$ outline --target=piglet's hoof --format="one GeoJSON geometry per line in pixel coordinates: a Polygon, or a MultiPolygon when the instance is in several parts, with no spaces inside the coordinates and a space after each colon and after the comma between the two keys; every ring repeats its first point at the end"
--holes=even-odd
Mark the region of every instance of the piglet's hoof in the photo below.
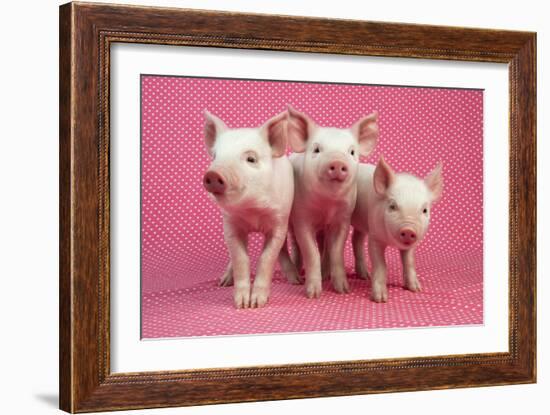
{"type": "Polygon", "coordinates": [[[266,305],[268,301],[269,295],[269,288],[265,287],[260,287],[254,286],[252,292],[251,296],[250,303],[251,308],[260,308],[266,305]]]}
{"type": "Polygon", "coordinates": [[[313,281],[306,281],[305,285],[306,293],[307,298],[320,298],[322,290],[322,285],[321,280],[315,280],[313,281]]]}
{"type": "Polygon", "coordinates": [[[351,291],[349,285],[348,281],[346,277],[342,277],[338,278],[333,278],[332,280],[332,284],[335,291],[341,294],[345,293],[349,293],[351,291]]]}
{"type": "Polygon", "coordinates": [[[224,287],[232,286],[233,284],[233,277],[231,269],[229,269],[225,271],[225,272],[222,276],[219,281],[219,286],[224,287]]]}
{"type": "Polygon", "coordinates": [[[372,295],[372,300],[378,303],[385,302],[387,302],[388,298],[388,291],[386,286],[384,285],[375,285],[373,286],[372,295]]]}
{"type": "Polygon", "coordinates": [[[303,284],[303,280],[300,277],[296,269],[292,269],[290,270],[284,270],[282,271],[284,275],[289,283],[295,285],[299,285],[303,284]]]}
{"type": "Polygon", "coordinates": [[[246,287],[235,287],[234,292],[234,303],[236,308],[238,309],[245,308],[249,308],[250,304],[250,289],[247,285],[246,287]]]}
{"type": "Polygon", "coordinates": [[[359,279],[367,280],[371,277],[370,276],[367,270],[364,268],[359,267],[359,268],[356,269],[356,274],[359,279]]]}
{"type": "Polygon", "coordinates": [[[411,291],[414,292],[420,292],[422,289],[420,282],[419,283],[418,279],[414,279],[414,280],[406,282],[406,288],[411,291]]]}

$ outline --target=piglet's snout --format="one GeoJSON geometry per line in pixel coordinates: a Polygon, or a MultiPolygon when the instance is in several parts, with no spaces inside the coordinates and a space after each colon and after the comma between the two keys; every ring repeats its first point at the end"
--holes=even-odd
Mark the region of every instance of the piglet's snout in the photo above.
{"type": "Polygon", "coordinates": [[[217,195],[221,195],[225,193],[227,188],[227,181],[222,174],[216,171],[209,171],[204,175],[203,182],[204,186],[207,191],[213,194],[217,195]]]}
{"type": "Polygon", "coordinates": [[[349,166],[344,162],[340,160],[334,160],[334,161],[327,163],[326,169],[326,173],[327,177],[331,180],[344,181],[348,177],[349,171],[349,166]]]}
{"type": "Polygon", "coordinates": [[[417,235],[415,231],[410,227],[404,227],[399,230],[399,235],[401,242],[407,245],[414,244],[417,240],[417,235]]]}

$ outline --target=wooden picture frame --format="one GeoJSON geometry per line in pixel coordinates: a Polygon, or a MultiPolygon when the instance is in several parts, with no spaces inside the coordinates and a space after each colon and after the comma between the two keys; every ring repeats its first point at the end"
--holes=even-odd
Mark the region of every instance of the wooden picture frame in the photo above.
{"type": "Polygon", "coordinates": [[[536,381],[536,33],[312,18],[82,3],[69,3],[60,7],[60,402],[60,408],[69,412],[83,412],[328,396],[527,383],[536,381]],[[286,51],[507,63],[509,67],[509,146],[510,150],[509,227],[509,352],[395,359],[293,364],[277,366],[134,373],[110,373],[110,279],[109,164],[110,132],[109,94],[110,46],[116,42],[286,51]]]}

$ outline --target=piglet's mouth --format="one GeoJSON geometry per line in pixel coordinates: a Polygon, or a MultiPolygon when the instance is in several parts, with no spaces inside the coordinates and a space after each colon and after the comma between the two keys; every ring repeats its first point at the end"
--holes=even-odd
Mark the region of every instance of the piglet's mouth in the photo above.
{"type": "Polygon", "coordinates": [[[396,241],[398,246],[404,249],[410,249],[414,247],[418,244],[418,240],[412,240],[405,241],[399,238],[397,238],[396,241]]]}
{"type": "Polygon", "coordinates": [[[246,189],[246,186],[239,188],[230,188],[222,192],[209,192],[212,197],[218,202],[223,203],[238,203],[240,200],[242,195],[246,189]]]}
{"type": "Polygon", "coordinates": [[[401,250],[409,250],[414,248],[417,244],[416,242],[398,242],[396,245],[397,248],[401,250]]]}
{"type": "Polygon", "coordinates": [[[326,176],[321,179],[322,180],[328,183],[341,184],[347,182],[347,177],[342,178],[338,177],[326,177],[326,176]]]}

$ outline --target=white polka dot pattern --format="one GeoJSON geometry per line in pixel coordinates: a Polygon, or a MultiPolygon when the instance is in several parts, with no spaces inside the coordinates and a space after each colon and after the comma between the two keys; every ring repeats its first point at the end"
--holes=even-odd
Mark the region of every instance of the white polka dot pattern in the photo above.
{"type": "MultiPolygon", "coordinates": [[[[483,323],[483,91],[477,90],[242,80],[156,76],[142,76],[142,259],[142,337],[148,338],[248,334],[478,324],[483,323]],[[219,288],[216,283],[227,265],[228,255],[223,241],[221,213],[202,188],[202,177],[209,164],[203,141],[204,109],[222,118],[229,127],[256,127],[286,108],[287,103],[308,114],[322,126],[349,127],[362,116],[379,110],[380,138],[378,146],[366,161],[375,162],[382,153],[396,171],[406,171],[422,176],[430,172],[439,160],[443,161],[445,186],[443,199],[434,207],[429,231],[417,252],[417,269],[424,292],[412,293],[402,288],[398,253],[390,249],[387,255],[390,287],[388,304],[377,304],[369,300],[370,289],[367,283],[354,277],[352,269],[353,259],[349,239],[346,248],[346,263],[353,293],[339,296],[326,283],[321,300],[306,300],[302,287],[290,285],[276,272],[269,304],[261,310],[234,310],[232,303],[232,288],[219,288]]],[[[253,271],[262,240],[254,235],[249,242],[253,271]]]]}

